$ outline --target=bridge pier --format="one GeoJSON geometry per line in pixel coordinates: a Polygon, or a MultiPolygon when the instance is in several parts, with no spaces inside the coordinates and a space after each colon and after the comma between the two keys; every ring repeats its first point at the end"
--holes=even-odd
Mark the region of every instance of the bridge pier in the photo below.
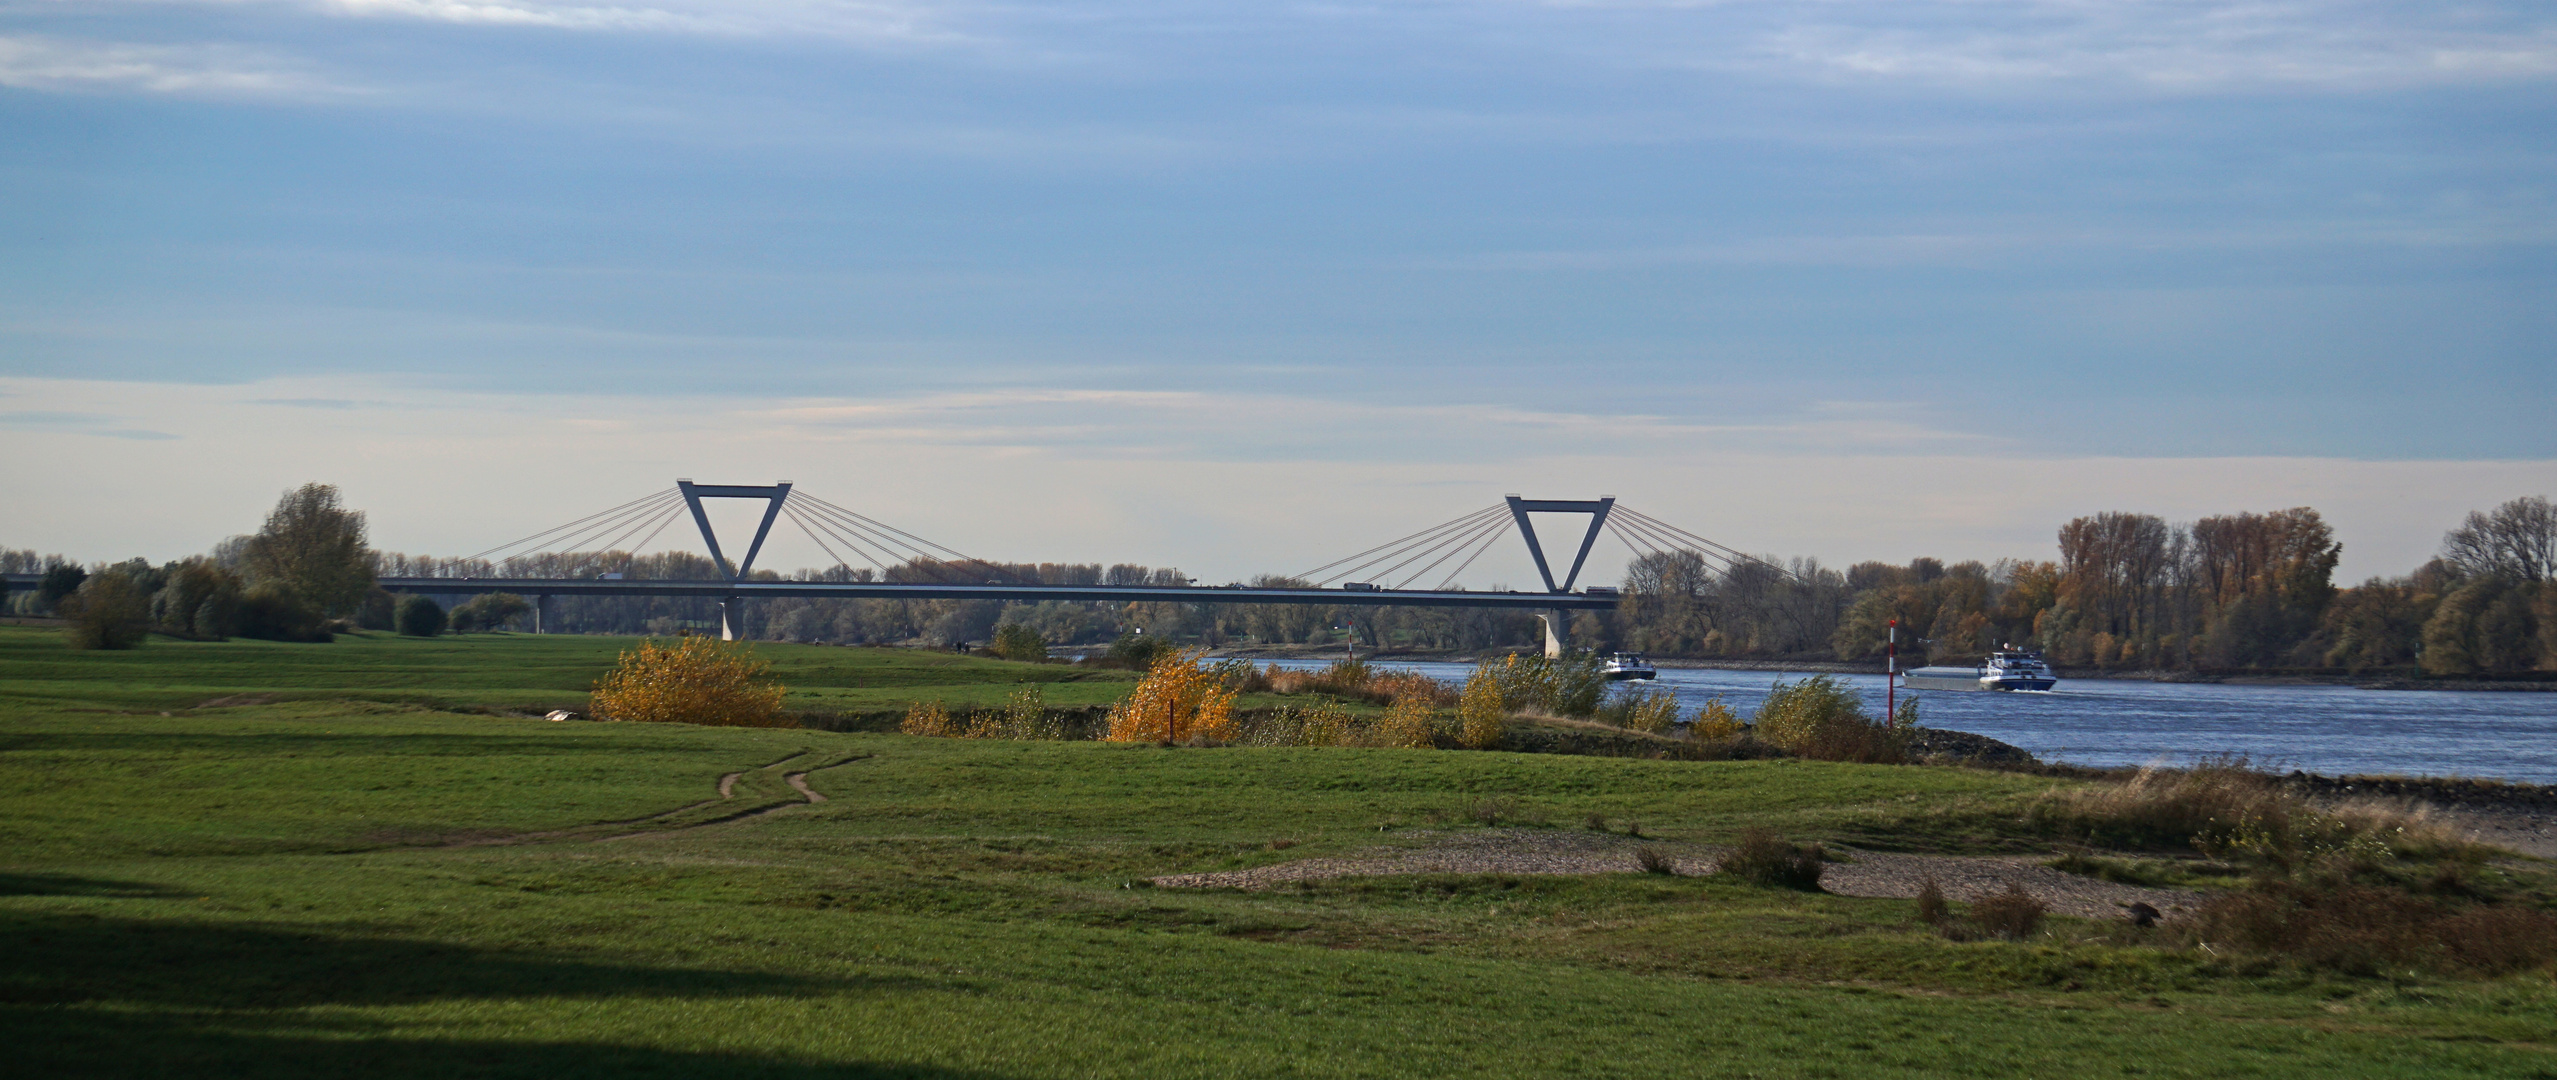
{"type": "Polygon", "coordinates": [[[532,633],[538,635],[544,633],[544,611],[549,598],[547,594],[537,594],[533,597],[532,606],[532,633]]]}
{"type": "Polygon", "coordinates": [[[719,607],[719,617],[722,641],[735,641],[742,637],[742,615],[739,598],[734,596],[729,596],[721,600],[719,607]]]}

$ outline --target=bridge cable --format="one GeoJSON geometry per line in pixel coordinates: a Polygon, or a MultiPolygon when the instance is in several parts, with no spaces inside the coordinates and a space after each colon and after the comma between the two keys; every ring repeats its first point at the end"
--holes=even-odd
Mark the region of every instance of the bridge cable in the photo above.
{"type": "Polygon", "coordinates": [[[497,546],[464,558],[471,560],[482,559],[494,553],[518,547],[529,542],[569,530],[609,515],[614,515],[640,505],[679,494],[677,489],[669,488],[566,524],[542,531],[509,543],[497,546]]]}
{"type": "Polygon", "coordinates": [[[1410,563],[1430,554],[1438,553],[1439,557],[1390,587],[1398,589],[1403,588],[1458,554],[1462,553],[1485,534],[1498,531],[1508,525],[1505,521],[1495,520],[1454,539],[1451,543],[1424,550],[1406,559],[1401,563],[1378,574],[1380,578],[1388,577],[1410,563]]]}
{"type": "Polygon", "coordinates": [[[1485,539],[1482,545],[1474,549],[1473,553],[1444,579],[1437,588],[1441,591],[1447,591],[1455,582],[1456,578],[1494,544],[1506,534],[1506,530],[1495,532],[1485,539]]]}
{"type": "Polygon", "coordinates": [[[1322,584],[1358,573],[1396,556],[1418,541],[1433,547],[1449,533],[1470,533],[1488,516],[1506,512],[1506,504],[1495,504],[1451,520],[1341,559],[1330,562],[1293,576],[1322,584]],[[1353,563],[1351,567],[1327,577],[1320,577],[1325,571],[1353,563]]]}
{"type": "Polygon", "coordinates": [[[527,559],[546,551],[569,554],[584,550],[609,550],[647,526],[662,519],[670,519],[681,512],[680,501],[640,509],[588,527],[576,533],[553,539],[534,549],[508,557],[509,561],[527,559]],[[619,532],[612,542],[596,546],[606,535],[612,535],[619,532]]]}
{"type": "Polygon", "coordinates": [[[1439,538],[1427,544],[1399,550],[1371,561],[1370,566],[1398,555],[1403,555],[1402,560],[1375,572],[1372,576],[1380,579],[1389,578],[1406,566],[1453,544],[1460,546],[1471,543],[1475,531],[1470,529],[1462,533],[1439,538]]]}
{"type": "Polygon", "coordinates": [[[1399,589],[1408,588],[1412,582],[1420,579],[1439,566],[1474,547],[1477,541],[1496,536],[1508,530],[1515,523],[1505,520],[1497,520],[1463,538],[1430,563],[1416,571],[1392,587],[1399,589]]]}
{"type": "Polygon", "coordinates": [[[669,517],[680,509],[680,501],[663,501],[650,505],[644,505],[557,535],[529,549],[507,556],[499,565],[509,567],[520,566],[522,562],[544,553],[573,554],[617,530],[625,530],[623,537],[661,516],[669,517]]]}
{"type": "Polygon", "coordinates": [[[850,570],[849,563],[809,526],[799,513],[785,503],[783,514],[791,520],[806,535],[831,557],[835,560],[835,565],[850,570]]]}
{"type": "Polygon", "coordinates": [[[600,554],[622,549],[622,545],[645,529],[649,530],[648,535],[650,540],[667,525],[683,514],[683,508],[679,506],[668,506],[652,517],[640,520],[611,540],[602,544],[595,550],[600,554]]]}
{"type": "MultiPolygon", "coordinates": [[[[822,531],[865,559],[884,576],[891,563],[906,561],[890,550],[879,546],[875,539],[865,543],[859,533],[852,533],[813,511],[804,511],[785,504],[784,511],[807,533],[813,528],[822,531]],[[885,562],[871,551],[876,546],[886,556],[885,562]]],[[[849,562],[837,555],[839,564],[849,567],[849,562]]],[[[815,532],[810,532],[812,539],[816,539],[815,532]]],[[[820,547],[827,546],[820,540],[820,547]]]]}
{"type": "Polygon", "coordinates": [[[887,557],[887,562],[878,564],[884,578],[899,565],[927,575],[933,580],[944,584],[957,583],[946,571],[952,563],[913,545],[897,540],[893,535],[840,518],[830,512],[811,507],[809,517],[857,551],[864,547],[875,549],[887,557]]]}
{"type": "Polygon", "coordinates": [[[1648,530],[1657,536],[1665,536],[1677,542],[1675,546],[1718,559],[1726,564],[1726,573],[1742,564],[1753,564],[1766,567],[1801,584],[1811,584],[1802,575],[1781,565],[1721,544],[1661,520],[1631,509],[1619,503],[1615,512],[1626,516],[1630,523],[1648,530]]]}
{"type": "MultiPolygon", "coordinates": [[[[922,550],[927,547],[952,555],[959,564],[975,566],[986,572],[994,573],[1010,579],[1014,584],[1040,584],[1026,579],[997,563],[958,551],[812,496],[805,496],[811,504],[848,525],[858,523],[868,527],[866,531],[885,540],[884,534],[890,534],[911,542],[894,545],[913,549],[925,560],[945,564],[950,561],[931,556],[922,550]]],[[[888,545],[880,544],[884,551],[888,545]]]]}

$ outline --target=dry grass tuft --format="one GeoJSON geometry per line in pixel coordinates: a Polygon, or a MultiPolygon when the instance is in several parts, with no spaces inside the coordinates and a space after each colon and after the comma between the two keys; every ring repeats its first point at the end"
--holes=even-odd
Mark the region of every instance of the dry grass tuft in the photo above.
{"type": "Polygon", "coordinates": [[[1675,875],[1677,871],[1674,863],[1666,853],[1655,847],[1645,846],[1636,849],[1635,856],[1640,871],[1647,874],[1662,875],[1675,875]]]}
{"type": "Polygon", "coordinates": [[[2154,849],[2188,847],[2219,858],[2239,860],[2282,872],[2298,871],[2327,860],[2374,864],[2397,858],[2475,858],[2480,851],[2428,807],[2366,799],[2335,805],[2321,805],[2239,759],[2215,759],[2184,769],[2145,768],[2124,781],[2049,793],[2030,807],[2027,819],[2047,831],[2107,846],[2154,849]]]}
{"type": "Polygon", "coordinates": [[[2395,888],[2354,882],[2340,875],[2323,875],[2304,880],[2261,880],[2242,890],[2215,895],[2173,926],[2196,944],[2286,957],[2308,966],[2367,976],[2410,968],[2494,975],[2530,971],[2557,971],[2557,915],[2522,907],[2475,905],[2462,908],[2395,888]]]}
{"type": "Polygon", "coordinates": [[[1931,926],[1944,927],[1951,919],[1950,905],[1937,880],[1930,875],[1923,879],[1921,888],[1915,897],[1916,915],[1919,921],[1931,926]]]}

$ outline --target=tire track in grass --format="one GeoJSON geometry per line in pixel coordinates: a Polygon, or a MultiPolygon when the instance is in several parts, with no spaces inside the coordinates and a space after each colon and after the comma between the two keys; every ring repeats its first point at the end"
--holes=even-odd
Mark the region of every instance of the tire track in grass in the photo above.
{"type": "Polygon", "coordinates": [[[689,830],[825,801],[825,796],[806,787],[807,775],[868,758],[868,754],[820,755],[815,748],[803,747],[758,768],[721,774],[716,785],[717,797],[649,815],[596,822],[564,828],[498,835],[468,836],[448,841],[438,846],[455,848],[565,841],[603,842],[689,830]]]}

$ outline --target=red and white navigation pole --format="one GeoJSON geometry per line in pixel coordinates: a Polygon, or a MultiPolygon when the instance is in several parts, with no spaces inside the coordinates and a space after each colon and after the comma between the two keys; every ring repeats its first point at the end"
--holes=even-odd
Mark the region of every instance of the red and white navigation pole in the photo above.
{"type": "Polygon", "coordinates": [[[1896,653],[1898,620],[1894,618],[1889,621],[1886,655],[1886,725],[1896,724],[1896,690],[1897,680],[1896,653]]]}

